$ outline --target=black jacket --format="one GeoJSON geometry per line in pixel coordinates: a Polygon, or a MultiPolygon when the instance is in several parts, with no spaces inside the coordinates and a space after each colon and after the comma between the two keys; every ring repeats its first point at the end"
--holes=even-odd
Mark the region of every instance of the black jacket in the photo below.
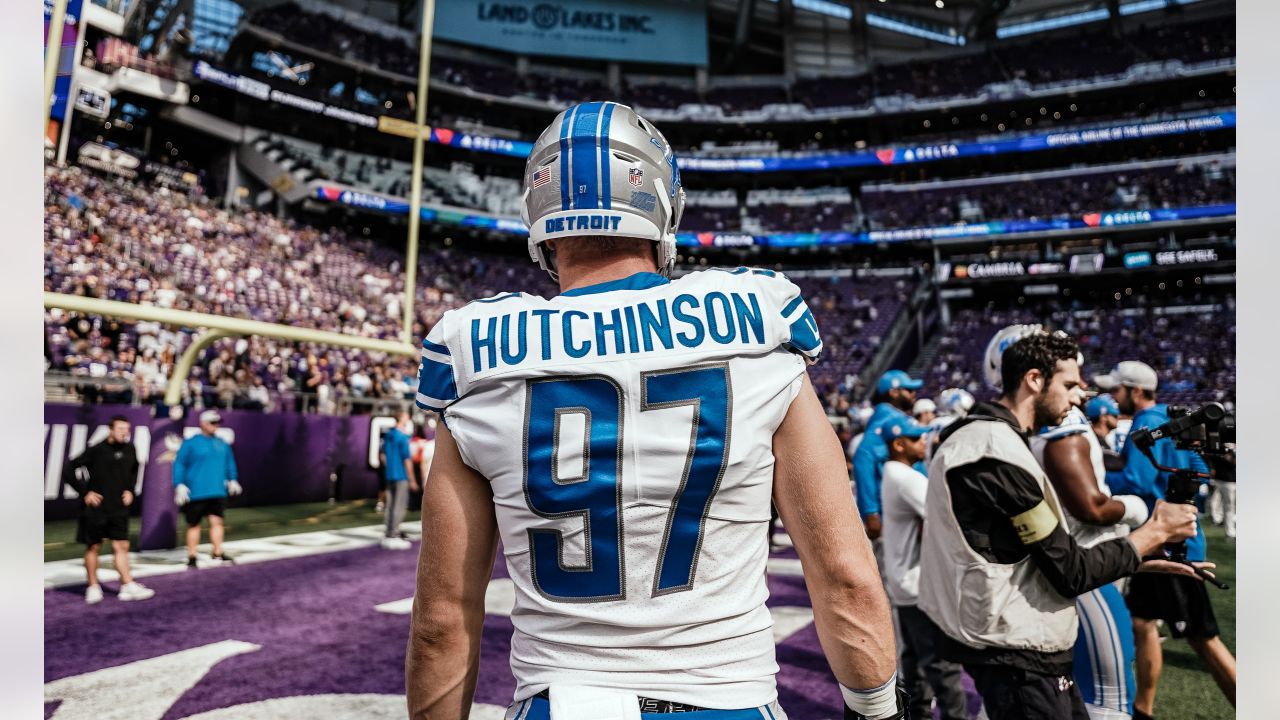
{"type": "MultiPolygon", "coordinates": [[[[1046,498],[1037,479],[1018,466],[992,459],[984,459],[951,470],[947,476],[954,513],[966,540],[972,549],[990,562],[1012,564],[1030,555],[1035,565],[1059,594],[1071,598],[1132,574],[1141,562],[1132,544],[1124,537],[1082,549],[1060,523],[1046,538],[1024,545],[1011,519],[1040,504],[1046,498]]],[[[1055,675],[1071,674],[1072,650],[1055,653],[996,648],[975,649],[945,638],[943,656],[958,663],[1005,665],[1055,675]]],[[[966,418],[947,427],[940,436],[940,446],[959,428],[970,422],[996,420],[1010,424],[1025,441],[1027,436],[1009,409],[995,403],[979,403],[966,418]]]]}
{"type": "Polygon", "coordinates": [[[63,481],[77,492],[82,500],[82,511],[89,514],[119,515],[128,512],[122,497],[125,490],[133,492],[139,468],[136,448],[132,443],[118,444],[103,441],[86,449],[81,455],[71,460],[63,469],[63,481]],[[83,506],[83,497],[90,492],[98,492],[103,498],[101,505],[97,507],[83,506]]]}

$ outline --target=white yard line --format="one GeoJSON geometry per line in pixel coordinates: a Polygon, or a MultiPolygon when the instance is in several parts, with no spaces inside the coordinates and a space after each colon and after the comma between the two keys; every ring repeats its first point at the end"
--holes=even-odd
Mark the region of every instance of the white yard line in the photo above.
{"type": "MultiPolygon", "coordinates": [[[[224,542],[224,552],[237,564],[249,564],[287,558],[300,557],[375,546],[381,542],[384,526],[380,524],[337,530],[325,530],[224,542]]],[[[136,579],[182,572],[187,569],[186,549],[182,547],[168,550],[130,552],[130,563],[136,579]]],[[[82,584],[86,582],[82,557],[44,563],[44,584],[46,589],[82,584]]],[[[119,580],[112,555],[105,551],[101,556],[100,582],[115,582],[119,580]]],[[[207,543],[200,545],[198,564],[201,568],[218,567],[211,559],[211,546],[207,543]]],[[[420,522],[405,522],[400,527],[412,540],[420,538],[420,522]]]]}

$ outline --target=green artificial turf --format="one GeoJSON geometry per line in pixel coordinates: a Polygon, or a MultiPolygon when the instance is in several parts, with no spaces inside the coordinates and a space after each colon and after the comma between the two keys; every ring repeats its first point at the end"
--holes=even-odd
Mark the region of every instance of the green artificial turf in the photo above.
{"type": "MultiPolygon", "coordinates": [[[[1164,670],[1158,687],[1154,716],[1159,720],[1218,720],[1235,717],[1235,712],[1209,675],[1188,643],[1168,637],[1164,642],[1164,670]]],[[[1209,523],[1206,517],[1202,519],[1208,543],[1207,559],[1218,564],[1214,574],[1232,587],[1228,590],[1220,590],[1212,586],[1207,587],[1225,645],[1234,654],[1236,649],[1235,560],[1235,541],[1226,539],[1222,529],[1209,523]]]]}

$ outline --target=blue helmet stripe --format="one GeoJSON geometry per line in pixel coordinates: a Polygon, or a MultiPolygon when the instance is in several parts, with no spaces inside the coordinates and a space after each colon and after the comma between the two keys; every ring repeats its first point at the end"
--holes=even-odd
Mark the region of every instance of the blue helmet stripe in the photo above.
{"type": "Polygon", "coordinates": [[[570,143],[572,151],[571,163],[572,169],[571,189],[572,205],[574,209],[594,209],[599,207],[597,154],[599,141],[597,126],[603,103],[593,102],[578,106],[573,122],[570,143]]]}
{"type": "Polygon", "coordinates": [[[600,167],[601,186],[600,195],[603,209],[611,209],[611,179],[610,146],[609,138],[611,118],[615,104],[607,101],[604,105],[601,122],[600,145],[600,167]]]}
{"type": "Polygon", "coordinates": [[[569,190],[571,182],[572,169],[569,163],[570,147],[568,140],[570,127],[577,110],[576,106],[569,111],[562,121],[560,136],[560,158],[559,156],[562,210],[570,210],[570,194],[569,190]]]}

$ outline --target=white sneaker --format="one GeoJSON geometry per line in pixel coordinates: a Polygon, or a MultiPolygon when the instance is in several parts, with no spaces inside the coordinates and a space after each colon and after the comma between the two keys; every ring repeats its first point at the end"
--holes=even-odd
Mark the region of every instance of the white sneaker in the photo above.
{"type": "Polygon", "coordinates": [[[382,549],[395,550],[406,550],[412,547],[409,541],[398,538],[383,538],[381,545],[382,549]]]}
{"type": "Polygon", "coordinates": [[[103,600],[103,592],[100,585],[96,584],[87,587],[85,593],[85,602],[88,604],[97,604],[103,600]]]}
{"type": "Polygon", "coordinates": [[[124,601],[137,601],[149,599],[155,595],[155,591],[135,581],[121,586],[118,596],[119,600],[124,601]]]}

